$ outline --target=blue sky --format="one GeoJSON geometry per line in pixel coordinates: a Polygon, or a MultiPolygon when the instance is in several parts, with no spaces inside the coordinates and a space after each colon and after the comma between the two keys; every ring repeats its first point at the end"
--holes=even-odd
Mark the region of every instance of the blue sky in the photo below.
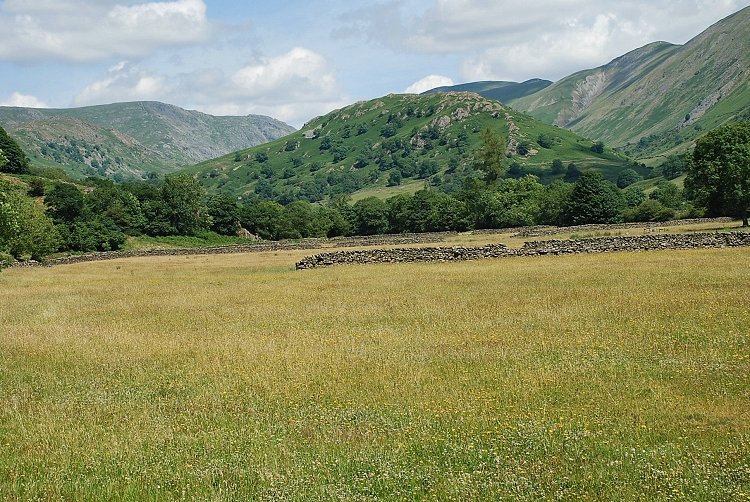
{"type": "Polygon", "coordinates": [[[256,113],[273,116],[298,127],[311,118],[358,100],[369,99],[393,92],[417,92],[439,85],[479,80],[523,80],[536,77],[554,80],[581,69],[597,66],[656,39],[682,44],[721,18],[750,5],[750,0],[636,0],[628,2],[617,0],[431,0],[375,1],[345,0],[232,2],[221,0],[5,0],[0,5],[0,106],[68,107],[136,100],[158,100],[209,113],[230,115],[256,113]]]}

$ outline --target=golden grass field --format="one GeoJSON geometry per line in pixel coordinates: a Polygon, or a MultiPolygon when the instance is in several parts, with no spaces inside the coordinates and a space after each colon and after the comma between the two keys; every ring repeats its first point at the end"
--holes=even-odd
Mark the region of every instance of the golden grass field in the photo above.
{"type": "Polygon", "coordinates": [[[729,249],[505,259],[458,263],[349,266],[296,272],[293,263],[309,251],[130,259],[37,269],[9,269],[0,276],[0,500],[496,500],[750,500],[750,249],[729,249]]]}

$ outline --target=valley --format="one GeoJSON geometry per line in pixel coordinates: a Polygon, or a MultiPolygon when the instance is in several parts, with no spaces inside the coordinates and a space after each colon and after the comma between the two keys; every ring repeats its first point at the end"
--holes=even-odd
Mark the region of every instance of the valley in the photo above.
{"type": "Polygon", "coordinates": [[[741,2],[492,2],[480,1],[275,3],[193,0],[0,2],[0,238],[0,500],[101,501],[536,500],[750,501],[750,6],[741,2]]]}

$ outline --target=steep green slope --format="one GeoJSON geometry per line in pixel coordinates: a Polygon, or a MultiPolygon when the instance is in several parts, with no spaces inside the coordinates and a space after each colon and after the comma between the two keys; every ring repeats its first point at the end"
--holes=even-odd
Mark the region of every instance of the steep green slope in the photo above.
{"type": "Polygon", "coordinates": [[[0,123],[19,140],[35,165],[59,164],[73,175],[105,174],[109,176],[142,177],[152,171],[159,173],[167,172],[239,149],[264,143],[292,132],[294,128],[272,118],[261,116],[217,117],[157,102],[132,102],[68,109],[36,109],[9,107],[0,107],[0,123]],[[106,154],[86,154],[98,145],[106,154]],[[101,169],[101,163],[110,160],[105,169],[101,169]]]}
{"type": "Polygon", "coordinates": [[[627,54],[602,67],[576,73],[541,91],[513,102],[514,107],[526,111],[535,117],[618,147],[626,147],[632,153],[643,157],[674,149],[683,149],[703,131],[750,112],[750,29],[750,6],[719,22],[683,46],[677,46],[661,42],[651,44],[627,54]]]}
{"type": "Polygon", "coordinates": [[[160,174],[175,170],[173,166],[157,152],[147,148],[133,138],[113,129],[108,130],[77,119],[65,117],[54,117],[28,123],[14,130],[13,134],[23,147],[35,167],[63,167],[67,173],[76,178],[84,178],[90,176],[103,176],[118,180],[133,178],[140,178],[149,173],[160,174]]]}
{"type": "Polygon", "coordinates": [[[501,81],[483,81],[440,87],[427,91],[422,94],[429,94],[451,92],[474,92],[486,98],[496,100],[506,104],[511,104],[516,100],[532,94],[544,89],[552,85],[551,81],[540,79],[532,79],[521,83],[501,81]]]}
{"type": "Polygon", "coordinates": [[[364,191],[373,193],[385,187],[429,182],[450,191],[459,188],[464,178],[472,175],[473,154],[480,147],[480,132],[489,127],[504,138],[508,165],[515,161],[529,171],[546,179],[562,176],[549,172],[553,159],[601,169],[609,179],[616,179],[618,173],[628,162],[608,151],[599,156],[591,151],[592,142],[573,133],[544,123],[473,93],[449,93],[427,95],[393,95],[370,101],[357,103],[314,120],[304,126],[302,130],[279,140],[202,163],[185,171],[196,176],[209,190],[245,197],[256,195],[285,202],[298,199],[317,201],[340,194],[351,194],[364,191]]]}

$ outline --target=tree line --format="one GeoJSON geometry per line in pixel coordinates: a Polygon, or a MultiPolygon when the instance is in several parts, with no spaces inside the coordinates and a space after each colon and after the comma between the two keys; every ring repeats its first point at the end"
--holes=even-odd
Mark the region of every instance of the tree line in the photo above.
{"type": "Polygon", "coordinates": [[[342,197],[326,205],[297,201],[286,205],[262,199],[241,203],[226,195],[207,195],[197,180],[188,176],[167,176],[163,181],[116,184],[108,180],[90,179],[84,188],[69,182],[57,181],[47,187],[36,179],[30,183],[27,195],[6,183],[0,185],[0,242],[5,253],[17,258],[39,259],[56,252],[82,252],[119,250],[130,236],[193,236],[208,233],[234,237],[243,228],[263,239],[270,240],[412,232],[461,231],[478,228],[500,228],[541,224],[558,225],[589,223],[610,223],[626,220],[667,219],[683,213],[688,207],[675,185],[665,182],[648,199],[643,192],[632,189],[622,192],[595,171],[585,171],[574,184],[558,182],[545,186],[534,176],[500,180],[488,187],[474,179],[459,194],[451,195],[432,189],[423,189],[412,195],[399,195],[386,200],[370,197],[353,202],[342,197]],[[44,203],[39,205],[30,195],[44,203]]]}
{"type": "MultiPolygon", "coordinates": [[[[161,180],[116,184],[104,179],[88,179],[83,187],[66,180],[52,181],[31,177],[25,194],[17,186],[0,180],[0,262],[14,259],[41,259],[56,252],[104,251],[121,249],[129,236],[154,236],[235,235],[242,229],[268,240],[413,232],[452,231],[542,225],[558,226],[629,221],[659,221],[710,214],[746,217],[750,201],[750,124],[734,124],[715,131],[699,141],[692,156],[666,162],[665,177],[685,169],[688,174],[685,191],[665,178],[648,194],[632,185],[632,173],[625,173],[620,189],[595,170],[582,171],[573,183],[558,181],[544,186],[536,176],[509,177],[494,149],[487,146],[477,154],[476,175],[466,179],[461,189],[452,195],[429,187],[411,195],[401,194],[386,200],[370,197],[352,202],[344,195],[321,205],[299,200],[285,205],[259,198],[241,203],[226,195],[208,195],[195,178],[177,174],[161,180]]],[[[0,171],[22,173],[29,168],[18,165],[19,152],[0,144],[0,171]]]]}

